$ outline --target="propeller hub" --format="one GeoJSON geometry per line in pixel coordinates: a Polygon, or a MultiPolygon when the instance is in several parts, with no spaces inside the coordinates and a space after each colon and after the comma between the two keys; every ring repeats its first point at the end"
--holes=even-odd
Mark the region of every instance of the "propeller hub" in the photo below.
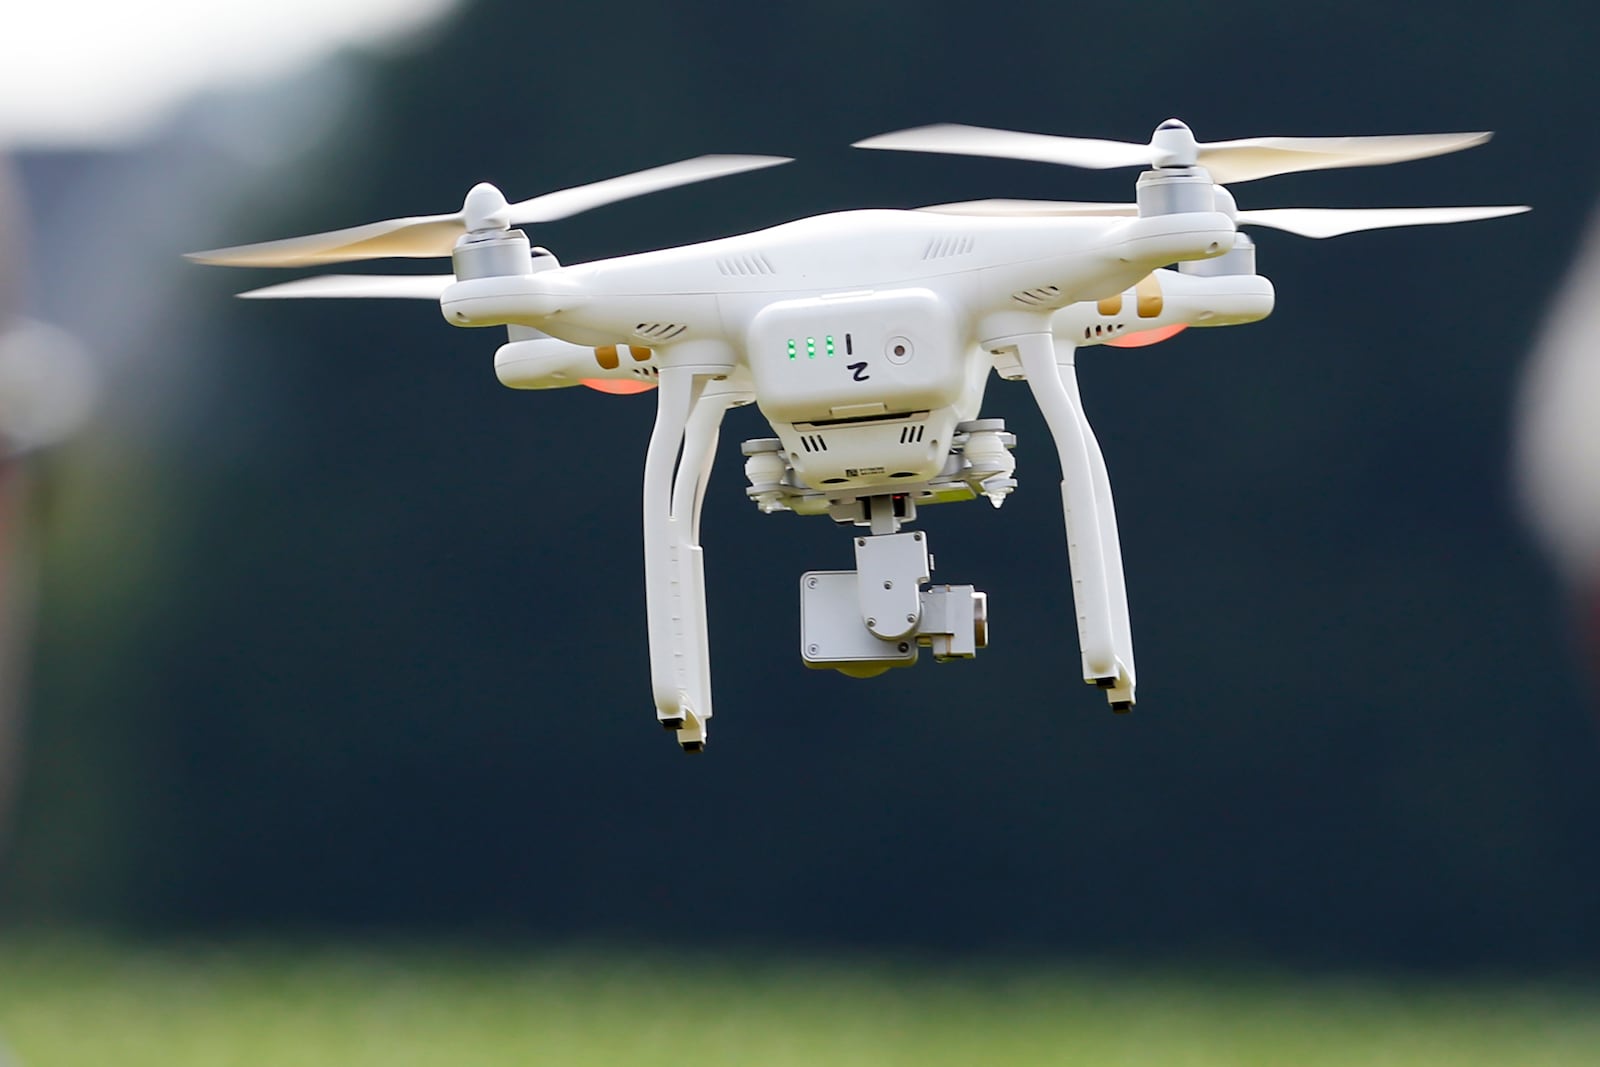
{"type": "Polygon", "coordinates": [[[1153,154],[1153,164],[1159,168],[1193,166],[1198,163],[1198,144],[1189,127],[1178,119],[1173,118],[1161,123],[1153,133],[1150,144],[1153,154]]]}
{"type": "Polygon", "coordinates": [[[469,232],[484,230],[506,230],[509,226],[508,202],[500,190],[490,183],[483,182],[474,186],[466,195],[461,212],[463,222],[469,232]]]}

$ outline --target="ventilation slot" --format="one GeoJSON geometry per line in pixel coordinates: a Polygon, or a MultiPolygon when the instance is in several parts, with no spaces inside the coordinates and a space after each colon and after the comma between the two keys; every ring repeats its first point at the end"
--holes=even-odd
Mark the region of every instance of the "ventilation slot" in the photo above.
{"type": "Polygon", "coordinates": [[[653,341],[661,342],[673,340],[686,332],[687,327],[681,324],[667,323],[641,323],[636,325],[635,334],[653,341]]]}
{"type": "Polygon", "coordinates": [[[724,276],[763,276],[775,274],[775,270],[771,264],[762,254],[725,257],[717,260],[718,269],[724,276]]]}
{"type": "Polygon", "coordinates": [[[802,447],[808,453],[818,453],[827,451],[827,446],[821,434],[813,434],[811,435],[803,435],[801,438],[802,447]]]}
{"type": "Polygon", "coordinates": [[[1012,293],[1012,299],[1018,303],[1030,307],[1036,307],[1053,303],[1061,294],[1061,289],[1053,285],[1012,293]]]}
{"type": "Polygon", "coordinates": [[[927,424],[920,424],[902,427],[900,434],[900,445],[920,443],[923,439],[927,424]]]}
{"type": "Polygon", "coordinates": [[[975,239],[969,236],[945,236],[932,239],[924,252],[923,260],[932,260],[967,254],[973,251],[975,244],[975,239]]]}

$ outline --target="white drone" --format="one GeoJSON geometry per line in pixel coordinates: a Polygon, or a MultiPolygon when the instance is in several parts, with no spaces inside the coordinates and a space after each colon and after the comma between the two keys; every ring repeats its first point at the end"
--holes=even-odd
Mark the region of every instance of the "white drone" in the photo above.
{"type": "Polygon", "coordinates": [[[762,510],[822,514],[855,527],[856,571],[811,571],[801,577],[801,656],[806,665],[863,677],[914,663],[923,645],[938,659],[971,657],[987,643],[987,596],[966,585],[929,584],[933,565],[923,533],[900,531],[922,505],[986,497],[998,508],[1017,483],[1004,421],[978,417],[990,371],[1027,382],[1053,436],[1063,473],[1062,497],[1084,681],[1102,688],[1116,712],[1135,704],[1135,669],[1118,534],[1106,466],[1079,400],[1073,360],[1078,346],[1149,344],[1184,328],[1256,322],[1273,310],[1273,285],[1255,272],[1253,244],[1236,227],[1253,223],[1319,238],[1371,228],[1485,219],[1528,210],[1524,207],[1239,210],[1222,185],[1298,171],[1391,163],[1456,151],[1487,141],[1488,133],[1342,138],[1262,138],[1200,144],[1182,122],[1165,121],[1146,145],[941,125],[870,138],[857,147],[995,156],[1100,168],[1142,165],[1135,205],[983,201],[913,210],[860,210],[826,214],[724,239],[565,267],[512,226],[548,221],[647,192],[790,161],[773,156],[707,156],[509,204],[493,185],[474,186],[459,211],[191,255],[196,261],[235,266],[310,266],[373,258],[452,256],[453,274],[436,276],[318,276],[243,294],[254,297],[407,297],[439,300],[446,321],[459,326],[507,326],[510,340],[496,352],[496,375],[510,388],[539,389],[585,384],[609,392],[660,391],[644,472],[644,551],[651,673],[658,721],[690,752],[702,750],[712,709],[700,528],[701,505],[725,410],[755,401],[778,437],[744,442],[749,495],[762,510]]]}

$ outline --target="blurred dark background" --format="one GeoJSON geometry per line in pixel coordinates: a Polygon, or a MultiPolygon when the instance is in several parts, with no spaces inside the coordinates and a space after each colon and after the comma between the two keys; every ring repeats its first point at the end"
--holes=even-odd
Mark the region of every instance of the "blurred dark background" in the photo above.
{"type": "Polygon", "coordinates": [[[1591,971],[1600,966],[1600,742],[1571,600],[1516,513],[1509,458],[1518,376],[1588,216],[1597,187],[1600,12],[1568,1],[1531,0],[1490,19],[1449,3],[1005,5],[894,1],[730,7],[478,0],[400,51],[348,55],[281,86],[197,101],[136,150],[21,154],[38,312],[110,353],[106,410],[93,430],[44,460],[36,502],[44,569],[21,800],[0,894],[9,922],[101,923],[142,930],[280,928],[803,948],[1252,960],[1292,966],[1591,971]],[[994,645],[976,660],[855,681],[799,664],[796,580],[804,569],[850,566],[847,532],[820,519],[761,515],[745,500],[738,441],[768,435],[754,408],[729,416],[704,524],[717,710],[707,754],[686,759],[651,721],[639,543],[639,479],[654,406],[649,398],[507,391],[490,369],[502,332],[450,330],[427,302],[238,303],[229,294],[282,276],[194,268],[178,252],[449,209],[476,180],[495,180],[514,199],[710,151],[792,154],[793,166],[650,196],[532,231],[568,262],[722,236],[822,211],[991,197],[1129,200],[1135,173],[850,150],[867,135],[939,120],[1138,141],[1174,114],[1203,138],[1495,129],[1486,148],[1394,167],[1288,176],[1234,188],[1242,207],[1532,203],[1532,215],[1315,241],[1258,233],[1260,270],[1278,284],[1278,311],[1260,325],[1188,333],[1155,349],[1086,351],[1079,375],[1117,490],[1141,681],[1139,710],[1118,718],[1078,678],[1053,448],[1024,388],[995,381],[985,408],[1017,432],[1020,488],[1001,512],[975,503],[922,513],[943,577],[989,591],[994,645]]]}

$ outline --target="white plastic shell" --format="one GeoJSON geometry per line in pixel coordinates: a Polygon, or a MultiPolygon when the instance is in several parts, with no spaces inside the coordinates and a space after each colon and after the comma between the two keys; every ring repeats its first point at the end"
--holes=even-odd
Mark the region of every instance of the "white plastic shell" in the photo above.
{"type": "Polygon", "coordinates": [[[931,290],[918,288],[779,301],[755,314],[747,339],[747,353],[761,411],[774,423],[818,422],[935,410],[955,403],[963,392],[966,376],[964,341],[953,310],[931,290]]]}
{"type": "Polygon", "coordinates": [[[886,491],[932,478],[946,466],[956,425],[962,420],[960,410],[949,407],[929,413],[920,413],[904,418],[869,417],[848,422],[829,421],[791,425],[773,421],[797,480],[811,488],[831,492],[882,486],[886,491]]]}

